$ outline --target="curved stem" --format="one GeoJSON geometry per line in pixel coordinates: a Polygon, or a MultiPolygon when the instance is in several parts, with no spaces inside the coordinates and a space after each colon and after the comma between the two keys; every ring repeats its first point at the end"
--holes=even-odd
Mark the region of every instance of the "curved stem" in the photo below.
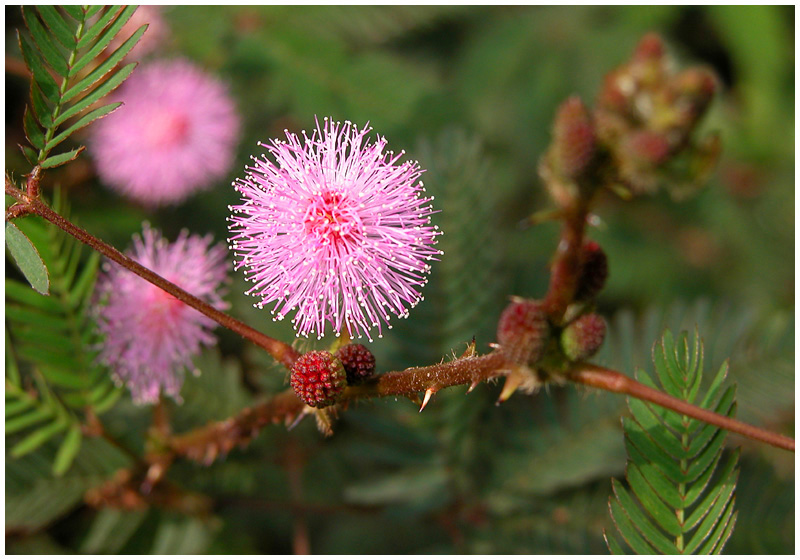
{"type": "Polygon", "coordinates": [[[582,363],[577,365],[575,370],[569,372],[569,378],[575,382],[644,400],[720,428],[794,452],[796,443],[791,438],[762,429],[693,405],[647,386],[619,372],[591,364],[582,363]]]}
{"type": "Polygon", "coordinates": [[[177,299],[199,311],[219,324],[237,333],[265,350],[286,367],[290,368],[299,355],[291,346],[266,335],[214,307],[184,290],[128,257],[110,245],[91,235],[51,209],[39,199],[31,196],[14,187],[6,179],[6,193],[18,200],[25,208],[55,225],[67,233],[115,262],[165,291],[177,299]]]}

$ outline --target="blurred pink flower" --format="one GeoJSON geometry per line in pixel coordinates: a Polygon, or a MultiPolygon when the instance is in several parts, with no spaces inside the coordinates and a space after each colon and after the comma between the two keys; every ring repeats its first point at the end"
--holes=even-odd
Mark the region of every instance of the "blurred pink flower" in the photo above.
{"type": "MultiPolygon", "coordinates": [[[[138,276],[114,263],[107,263],[96,287],[98,326],[105,338],[99,356],[100,361],[111,367],[115,379],[128,385],[135,403],[140,404],[157,402],[161,390],[179,402],[185,368],[192,368],[191,358],[199,353],[202,345],[212,345],[216,339],[210,332],[217,323],[138,276]]],[[[134,236],[133,248],[126,253],[129,257],[192,294],[221,310],[229,306],[220,298],[220,289],[226,278],[226,248],[221,244],[211,247],[211,236],[202,237],[182,231],[174,243],[168,243],[158,231],[151,229],[145,224],[142,236],[134,236]]]]}
{"type": "Polygon", "coordinates": [[[403,318],[422,298],[416,288],[426,284],[430,261],[442,253],[433,247],[440,232],[430,224],[431,198],[420,197],[425,188],[419,178],[422,172],[417,162],[397,163],[404,153],[384,152],[386,140],[380,136],[374,144],[364,141],[370,127],[360,131],[350,123],[334,123],[325,118],[323,127],[318,123],[310,138],[303,132],[303,141],[287,131],[287,141],[273,140],[266,147],[275,159],[275,165],[263,155],[234,185],[244,203],[231,208],[230,242],[238,260],[236,268],[246,267],[246,279],[255,284],[247,293],[260,298],[257,308],[274,301],[273,313],[277,321],[293,310],[297,310],[293,322],[298,335],[307,337],[310,332],[323,336],[328,322],[338,336],[344,327],[352,335],[371,337],[370,330],[375,326],[380,337],[383,325],[389,325],[390,312],[403,318]]]}
{"type": "Polygon", "coordinates": [[[140,60],[145,56],[153,52],[164,43],[169,33],[169,28],[162,15],[162,7],[154,5],[140,5],[108,46],[106,52],[110,55],[142,25],[148,24],[149,26],[139,41],[126,56],[126,61],[133,60],[140,60]]]}
{"type": "Polygon", "coordinates": [[[124,105],[115,112],[94,124],[91,130],[90,144],[100,179],[122,194],[151,207],[179,203],[196,191],[208,187],[228,171],[233,161],[240,123],[233,103],[224,84],[187,61],[175,60],[153,62],[137,69],[114,96],[114,101],[123,101],[124,105]]]}

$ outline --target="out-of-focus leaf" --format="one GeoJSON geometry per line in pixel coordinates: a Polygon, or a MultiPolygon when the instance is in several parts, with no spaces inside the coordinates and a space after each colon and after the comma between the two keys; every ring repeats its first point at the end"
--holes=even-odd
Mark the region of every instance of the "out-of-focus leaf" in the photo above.
{"type": "Polygon", "coordinates": [[[36,248],[27,237],[11,222],[6,222],[5,232],[6,244],[11,255],[25,277],[33,288],[38,292],[44,295],[49,295],[49,278],[48,271],[36,248]]]}

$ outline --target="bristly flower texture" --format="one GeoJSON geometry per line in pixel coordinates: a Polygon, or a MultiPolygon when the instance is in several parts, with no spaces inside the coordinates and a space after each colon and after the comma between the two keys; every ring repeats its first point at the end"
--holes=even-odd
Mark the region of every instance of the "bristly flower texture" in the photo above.
{"type": "MultiPolygon", "coordinates": [[[[192,368],[191,358],[199,353],[202,345],[212,345],[216,339],[210,332],[216,324],[209,318],[128,270],[109,262],[104,265],[104,273],[99,280],[96,290],[98,305],[96,311],[100,331],[105,337],[99,357],[100,361],[111,367],[116,381],[127,384],[136,404],[156,403],[161,391],[179,402],[185,368],[192,368]]],[[[161,234],[145,225],[141,236],[134,236],[133,248],[126,253],[134,260],[218,309],[228,308],[220,295],[222,285],[226,280],[226,247],[221,244],[211,247],[211,236],[202,237],[182,231],[174,243],[168,243],[161,234]]]]}
{"type": "Polygon", "coordinates": [[[302,139],[286,130],[287,140],[273,140],[265,147],[276,161],[255,158],[244,179],[233,182],[244,203],[231,207],[230,241],[236,257],[235,268],[246,267],[246,279],[254,284],[247,293],[260,298],[256,308],[275,301],[272,313],[278,321],[295,309],[294,328],[301,337],[314,333],[321,339],[329,322],[337,337],[345,327],[352,337],[365,335],[372,341],[370,331],[375,327],[381,337],[383,325],[390,327],[390,312],[402,318],[423,298],[417,289],[426,283],[430,264],[441,252],[434,248],[439,232],[429,221],[434,211],[419,179],[422,172],[417,162],[399,162],[404,153],[385,152],[386,139],[379,136],[373,144],[365,138],[372,128],[360,129],[348,122],[343,125],[325,118],[323,127],[319,122],[310,137],[303,130],[302,139]]]}
{"type": "Polygon", "coordinates": [[[93,125],[91,146],[100,180],[120,193],[150,207],[179,203],[196,191],[209,187],[229,170],[234,158],[240,123],[234,104],[222,82],[185,60],[156,61],[137,69],[113,97],[113,101],[121,101],[125,104],[116,111],[93,125]]]}

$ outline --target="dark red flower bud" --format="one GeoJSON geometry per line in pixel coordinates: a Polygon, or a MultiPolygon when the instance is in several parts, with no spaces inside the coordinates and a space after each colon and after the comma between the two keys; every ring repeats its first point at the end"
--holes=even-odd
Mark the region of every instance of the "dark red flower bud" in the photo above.
{"type": "Polygon", "coordinates": [[[290,383],[296,394],[307,404],[313,407],[322,408],[333,404],[345,388],[347,384],[347,376],[343,365],[339,358],[326,351],[312,351],[301,356],[292,366],[290,383]]]}
{"type": "Polygon", "coordinates": [[[361,344],[348,344],[338,349],[335,355],[341,360],[345,370],[348,384],[353,384],[373,375],[375,371],[375,358],[371,351],[361,344]]]}

